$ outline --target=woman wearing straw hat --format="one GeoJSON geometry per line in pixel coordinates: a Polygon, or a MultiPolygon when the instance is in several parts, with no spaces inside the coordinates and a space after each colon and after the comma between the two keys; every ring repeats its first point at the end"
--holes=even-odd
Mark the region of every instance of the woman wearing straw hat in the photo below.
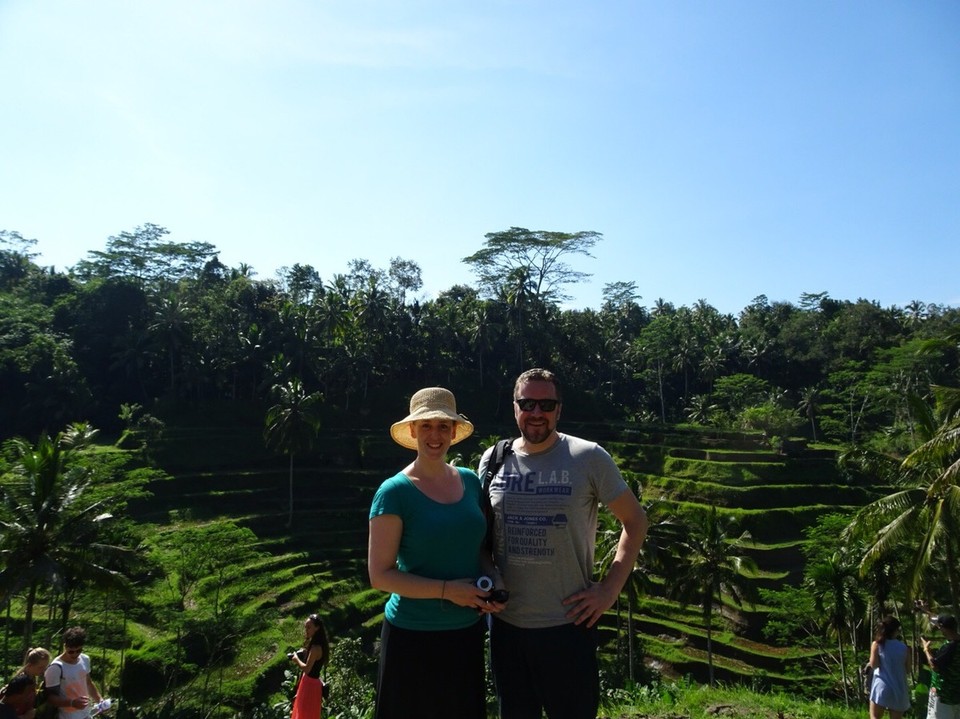
{"type": "Polygon", "coordinates": [[[369,525],[368,570],[372,587],[391,593],[384,609],[375,719],[399,717],[485,719],[484,626],[480,616],[503,606],[486,602],[488,591],[477,588],[476,579],[493,567],[480,556],[487,525],[479,503],[480,479],[471,469],[449,465],[445,458],[450,447],[473,434],[473,424],[457,413],[454,395],[442,387],[421,388],[411,399],[409,416],[391,426],[391,436],[398,444],[418,452],[415,460],[380,486],[372,502],[369,525]]]}

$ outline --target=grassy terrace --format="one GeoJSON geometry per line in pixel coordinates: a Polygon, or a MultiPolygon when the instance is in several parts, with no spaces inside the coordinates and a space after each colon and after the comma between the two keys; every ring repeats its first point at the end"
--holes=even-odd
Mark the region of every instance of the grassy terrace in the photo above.
{"type": "MultiPolygon", "coordinates": [[[[663,434],[635,433],[638,442],[623,441],[630,433],[606,444],[630,478],[642,485],[645,501],[657,500],[659,516],[700,512],[712,507],[738,518],[740,527],[750,532],[754,541],[746,550],[762,570],[751,578],[759,588],[776,588],[801,579],[803,530],[824,514],[863,505],[876,496],[876,489],[849,485],[838,473],[832,451],[824,447],[787,457],[759,446],[759,439],[736,434],[710,436],[702,432],[677,431],[663,434]]],[[[761,630],[768,612],[764,606],[737,607],[725,601],[722,620],[715,616],[713,646],[719,676],[744,681],[755,681],[759,672],[770,685],[787,685],[797,682],[796,663],[809,655],[763,643],[761,630]]],[[[676,675],[688,672],[700,679],[706,677],[706,631],[699,607],[683,609],[661,598],[643,598],[637,620],[647,655],[659,666],[669,667],[676,675]]],[[[807,678],[815,685],[822,677],[807,678]]]]}
{"type": "MultiPolygon", "coordinates": [[[[360,635],[370,650],[378,633],[385,595],[368,588],[365,565],[367,512],[375,487],[411,457],[381,433],[346,431],[327,436],[311,456],[295,459],[293,527],[288,528],[288,460],[264,451],[258,423],[225,432],[194,418],[198,426],[170,430],[170,444],[159,448],[156,456],[170,477],[151,483],[152,497],[132,506],[138,518],[168,529],[180,523],[229,518],[255,532],[262,556],[243,567],[245,576],[268,578],[264,588],[251,595],[237,592],[231,597],[244,611],[277,616],[268,629],[246,639],[227,680],[239,691],[251,691],[254,686],[279,686],[287,646],[296,640],[304,613],[322,611],[334,636],[360,635]]],[[[665,506],[681,514],[714,506],[736,516],[757,542],[747,550],[761,569],[751,580],[764,588],[796,580],[801,566],[802,531],[824,513],[863,503],[869,493],[841,482],[832,462],[818,455],[785,458],[770,452],[753,436],[696,431],[663,432],[573,427],[569,431],[597,438],[612,452],[627,475],[643,484],[645,500],[664,498],[665,506]]],[[[788,687],[799,681],[790,667],[805,655],[763,643],[761,630],[768,610],[762,606],[738,608],[728,602],[714,620],[713,646],[719,679],[788,687]]],[[[662,668],[666,675],[706,677],[706,631],[699,607],[682,607],[655,595],[641,598],[635,619],[648,662],[662,668]]],[[[613,611],[604,621],[604,637],[611,647],[616,634],[617,615],[613,611]]],[[[464,457],[475,457],[480,449],[478,438],[457,447],[464,457]]],[[[143,643],[157,640],[157,630],[142,629],[143,643]]]]}
{"type": "Polygon", "coordinates": [[[656,688],[640,687],[632,691],[615,692],[602,710],[601,719],[708,719],[719,716],[741,719],[769,719],[774,716],[783,719],[858,719],[866,713],[861,706],[845,707],[819,701],[801,700],[794,691],[757,692],[734,685],[722,685],[714,689],[682,682],[662,684],[656,688]]]}
{"type": "Polygon", "coordinates": [[[825,484],[813,485],[802,483],[755,484],[747,486],[734,486],[718,481],[694,479],[637,473],[632,473],[648,493],[658,491],[660,495],[670,498],[683,498],[704,503],[739,507],[749,509],[789,506],[799,498],[815,499],[818,504],[859,505],[866,503],[875,496],[875,491],[862,487],[854,487],[844,484],[825,484]]]}

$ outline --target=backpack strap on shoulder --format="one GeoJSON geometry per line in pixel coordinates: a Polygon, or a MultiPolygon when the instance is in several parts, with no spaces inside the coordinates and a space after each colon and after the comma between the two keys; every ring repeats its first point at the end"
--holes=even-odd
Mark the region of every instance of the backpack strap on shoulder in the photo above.
{"type": "Polygon", "coordinates": [[[500,439],[493,448],[483,479],[480,500],[481,509],[487,522],[487,528],[484,546],[491,551],[493,546],[493,512],[489,492],[492,481],[502,466],[508,455],[513,453],[512,445],[513,439],[500,439]]]}
{"type": "Polygon", "coordinates": [[[508,455],[513,453],[512,447],[513,439],[501,439],[495,445],[483,479],[483,496],[489,499],[489,488],[495,475],[499,471],[508,455]]]}

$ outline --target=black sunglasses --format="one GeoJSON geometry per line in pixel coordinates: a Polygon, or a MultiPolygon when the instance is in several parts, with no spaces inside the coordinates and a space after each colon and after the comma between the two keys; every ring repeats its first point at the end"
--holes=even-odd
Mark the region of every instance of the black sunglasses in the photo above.
{"type": "Polygon", "coordinates": [[[556,409],[560,400],[552,399],[517,398],[515,401],[520,410],[526,412],[533,411],[537,405],[544,412],[550,412],[556,409]]]}

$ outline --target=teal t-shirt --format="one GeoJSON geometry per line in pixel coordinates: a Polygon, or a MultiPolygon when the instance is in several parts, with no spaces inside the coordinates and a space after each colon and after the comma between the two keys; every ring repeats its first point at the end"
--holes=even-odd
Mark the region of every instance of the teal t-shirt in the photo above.
{"type": "MultiPolygon", "coordinates": [[[[478,577],[480,573],[479,554],[486,531],[486,522],[479,504],[481,484],[478,476],[471,469],[458,467],[457,471],[464,487],[463,498],[454,504],[440,504],[425,495],[402,473],[385,480],[374,496],[369,515],[370,519],[385,514],[398,515],[404,524],[397,559],[398,570],[420,576],[443,580],[478,577]]],[[[479,620],[476,610],[458,606],[449,601],[437,599],[417,599],[391,594],[385,606],[385,617],[394,626],[414,630],[443,630],[467,628],[479,620]]]]}

